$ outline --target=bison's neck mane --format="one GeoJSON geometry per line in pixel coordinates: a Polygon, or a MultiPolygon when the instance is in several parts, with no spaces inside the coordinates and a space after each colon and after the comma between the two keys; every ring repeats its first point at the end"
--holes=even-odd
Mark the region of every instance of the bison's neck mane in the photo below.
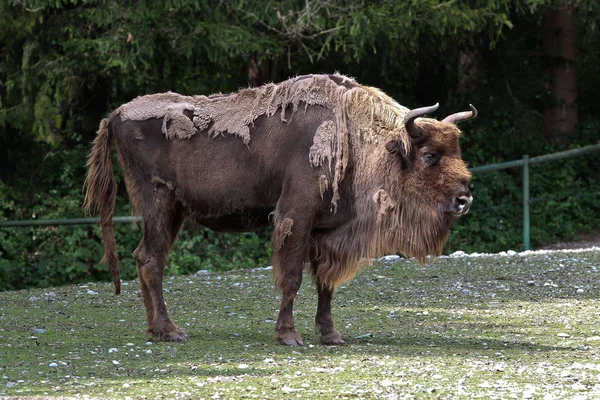
{"type": "Polygon", "coordinates": [[[296,77],[276,84],[270,83],[257,88],[244,89],[229,95],[220,94],[209,96],[183,96],[173,92],[141,96],[120,107],[116,112],[124,120],[144,120],[156,118],[163,120],[162,132],[169,139],[187,139],[199,132],[205,132],[212,137],[225,134],[231,134],[241,139],[246,145],[250,145],[252,123],[260,116],[279,118],[282,123],[287,123],[285,110],[292,109],[291,118],[301,109],[314,106],[327,108],[332,111],[333,120],[324,120],[318,130],[309,134],[315,135],[315,142],[320,140],[322,145],[314,146],[308,159],[315,167],[327,162],[330,167],[329,181],[333,190],[332,207],[334,212],[339,198],[339,184],[343,180],[350,158],[385,140],[394,137],[408,148],[410,140],[402,123],[404,115],[408,110],[378,89],[360,85],[350,78],[336,74],[332,75],[309,75],[296,77]]]}
{"type": "Polygon", "coordinates": [[[401,201],[394,201],[388,198],[381,205],[373,202],[374,206],[367,210],[359,210],[364,204],[359,205],[356,216],[346,224],[332,232],[317,234],[315,238],[312,257],[317,260],[317,279],[333,289],[353,277],[359,268],[372,262],[374,258],[390,254],[402,254],[408,257],[414,257],[421,264],[425,262],[428,255],[440,255],[448,238],[451,221],[445,215],[437,210],[425,207],[415,198],[411,198],[405,195],[397,198],[401,201]]]}
{"type": "Polygon", "coordinates": [[[318,280],[327,284],[333,289],[352,277],[360,267],[370,263],[374,258],[389,254],[399,254],[416,259],[420,264],[424,263],[429,255],[435,256],[441,254],[448,237],[453,218],[444,211],[439,203],[428,201],[413,187],[411,182],[400,180],[390,172],[394,170],[391,157],[385,157],[385,148],[379,147],[372,153],[353,158],[352,192],[354,199],[345,211],[350,214],[346,223],[334,230],[315,233],[312,258],[316,258],[318,280]]]}

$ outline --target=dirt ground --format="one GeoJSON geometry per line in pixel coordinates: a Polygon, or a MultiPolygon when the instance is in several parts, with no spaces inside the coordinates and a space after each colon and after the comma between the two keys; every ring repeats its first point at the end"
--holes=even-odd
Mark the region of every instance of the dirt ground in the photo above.
{"type": "Polygon", "coordinates": [[[600,232],[596,232],[596,233],[588,235],[582,237],[578,240],[569,242],[561,242],[555,243],[551,245],[535,249],[538,250],[548,250],[571,249],[587,248],[596,247],[600,247],[600,232]]]}

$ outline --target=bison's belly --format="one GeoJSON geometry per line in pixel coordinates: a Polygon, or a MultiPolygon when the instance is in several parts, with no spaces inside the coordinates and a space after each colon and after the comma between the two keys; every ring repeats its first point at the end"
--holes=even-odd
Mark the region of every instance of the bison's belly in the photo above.
{"type": "Polygon", "coordinates": [[[258,208],[249,210],[217,216],[204,216],[196,215],[192,217],[202,225],[219,232],[243,232],[255,230],[269,225],[269,215],[272,210],[271,208],[258,208]]]}
{"type": "Polygon", "coordinates": [[[268,184],[256,189],[251,182],[232,181],[225,185],[220,185],[213,179],[202,180],[202,185],[190,185],[190,182],[177,182],[175,192],[176,197],[183,206],[190,217],[206,227],[218,231],[240,232],[252,230],[269,225],[269,214],[275,209],[278,198],[276,194],[268,195],[269,189],[268,184]]]}

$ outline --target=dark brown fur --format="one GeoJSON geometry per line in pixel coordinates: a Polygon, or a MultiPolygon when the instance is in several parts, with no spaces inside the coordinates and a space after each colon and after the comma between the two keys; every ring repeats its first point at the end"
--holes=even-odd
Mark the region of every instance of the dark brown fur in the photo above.
{"type": "Polygon", "coordinates": [[[115,137],[128,191],[135,212],[144,217],[144,237],[135,252],[142,294],[147,313],[149,334],[161,340],[184,340],[184,333],[168,317],[162,293],[162,283],[165,260],[184,218],[189,217],[212,229],[226,231],[244,231],[274,223],[273,244],[273,272],[275,281],[283,296],[276,328],[278,340],[283,344],[298,345],[303,341],[295,329],[292,311],[294,298],[301,284],[303,265],[309,262],[318,288],[319,302],[315,322],[322,341],[327,344],[343,344],[342,336],[333,326],[330,304],[334,290],[374,257],[389,254],[402,253],[423,262],[427,255],[440,254],[448,236],[457,197],[468,192],[466,185],[470,177],[458,148],[459,130],[455,125],[425,118],[416,120],[421,136],[411,138],[401,121],[408,111],[379,90],[363,86],[341,75],[308,75],[230,95],[188,97],[173,93],[144,96],[122,106],[102,122],[89,159],[85,207],[89,209],[95,205],[99,208],[106,258],[113,274],[116,291],[120,288],[116,252],[111,222],[116,193],[110,154],[111,139],[115,137]],[[426,152],[443,155],[438,163],[432,166],[423,160],[426,152]]]}

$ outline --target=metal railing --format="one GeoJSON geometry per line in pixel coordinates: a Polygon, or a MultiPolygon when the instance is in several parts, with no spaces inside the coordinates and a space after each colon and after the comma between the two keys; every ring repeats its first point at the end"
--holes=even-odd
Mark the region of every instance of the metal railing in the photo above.
{"type": "MultiPolygon", "coordinates": [[[[70,219],[58,219],[36,220],[24,220],[0,221],[0,228],[5,227],[20,227],[43,226],[77,225],[94,225],[100,222],[100,218],[72,218],[70,219]]],[[[116,217],[113,217],[113,223],[128,223],[140,221],[143,221],[143,218],[138,216],[120,216],[116,217]]]]}
{"type": "Polygon", "coordinates": [[[530,196],[529,165],[568,158],[582,155],[597,151],[600,151],[600,144],[590,145],[579,148],[531,158],[527,155],[523,155],[523,159],[470,168],[471,173],[483,173],[510,168],[523,167],[523,236],[524,250],[530,250],[530,196]]]}
{"type": "MultiPolygon", "coordinates": [[[[523,236],[524,250],[530,250],[530,199],[529,166],[535,164],[573,157],[591,153],[596,151],[600,151],[600,143],[594,145],[590,145],[575,149],[530,158],[528,155],[524,155],[522,159],[470,168],[471,173],[482,173],[511,168],[519,167],[523,167],[523,236]]],[[[13,227],[48,226],[71,225],[93,225],[99,223],[99,218],[75,218],[71,219],[28,220],[0,221],[0,228],[13,227]]],[[[113,218],[113,223],[129,223],[143,220],[142,217],[130,216],[119,216],[113,218]]]]}

